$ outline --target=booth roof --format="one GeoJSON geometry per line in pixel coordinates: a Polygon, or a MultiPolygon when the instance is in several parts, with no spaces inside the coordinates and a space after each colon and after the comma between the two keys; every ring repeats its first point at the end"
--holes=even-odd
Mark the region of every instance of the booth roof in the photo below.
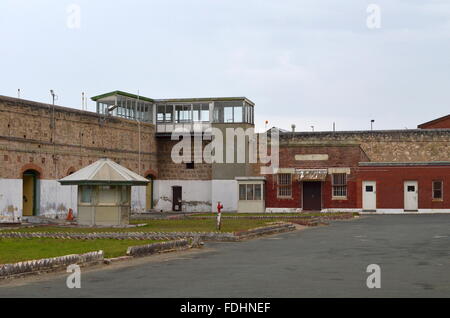
{"type": "Polygon", "coordinates": [[[70,175],[58,180],[63,185],[77,185],[81,184],[90,185],[145,185],[150,181],[143,177],[107,158],[103,158],[77,171],[70,175]]]}

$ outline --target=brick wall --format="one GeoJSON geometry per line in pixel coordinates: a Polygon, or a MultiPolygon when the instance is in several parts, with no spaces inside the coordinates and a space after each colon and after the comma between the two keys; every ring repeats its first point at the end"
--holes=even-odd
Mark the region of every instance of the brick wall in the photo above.
{"type": "Polygon", "coordinates": [[[358,178],[356,186],[357,194],[357,207],[362,209],[362,180],[372,181],[376,181],[377,209],[404,209],[404,181],[418,181],[418,201],[419,209],[448,209],[450,206],[450,166],[415,166],[389,167],[383,166],[381,167],[360,167],[358,173],[358,178]],[[432,180],[443,180],[443,201],[432,201],[432,180]]]}
{"type": "MultiPolygon", "coordinates": [[[[322,184],[322,206],[325,208],[354,208],[356,201],[356,170],[359,162],[368,160],[366,155],[359,146],[355,145],[325,146],[317,145],[282,145],[280,148],[280,168],[319,168],[341,167],[350,168],[350,174],[347,175],[347,199],[343,200],[332,200],[332,178],[329,174],[326,179],[322,184]],[[328,155],[328,160],[296,160],[294,156],[306,154],[324,154],[328,155]]],[[[271,208],[302,208],[302,183],[298,181],[297,176],[293,174],[292,191],[292,198],[278,198],[277,193],[277,175],[266,175],[266,207],[271,208]]]]}

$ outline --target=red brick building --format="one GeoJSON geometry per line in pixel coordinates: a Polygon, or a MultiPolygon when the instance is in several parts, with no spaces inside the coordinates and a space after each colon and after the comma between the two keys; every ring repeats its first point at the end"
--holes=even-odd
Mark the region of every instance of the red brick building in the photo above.
{"type": "Polygon", "coordinates": [[[450,114],[445,116],[444,116],[425,123],[418,125],[418,128],[421,129],[449,129],[450,127],[450,114]]]}
{"type": "Polygon", "coordinates": [[[398,212],[412,211],[425,212],[450,212],[450,157],[447,152],[450,146],[448,139],[449,129],[423,131],[418,130],[390,131],[340,132],[298,133],[282,133],[280,137],[279,168],[275,174],[266,176],[265,204],[267,212],[290,212],[313,211],[331,212],[337,211],[398,212]],[[428,138],[436,141],[444,134],[447,140],[435,147],[426,146],[428,138]],[[434,154],[440,155],[432,161],[426,161],[434,154]]]}
{"type": "Polygon", "coordinates": [[[363,210],[370,211],[398,212],[409,211],[434,212],[450,212],[450,162],[444,162],[396,163],[367,163],[360,163],[357,175],[356,186],[357,207],[363,210]]]}

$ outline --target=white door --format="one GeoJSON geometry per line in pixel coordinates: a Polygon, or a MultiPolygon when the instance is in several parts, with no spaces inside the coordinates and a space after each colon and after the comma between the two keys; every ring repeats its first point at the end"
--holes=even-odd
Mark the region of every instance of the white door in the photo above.
{"type": "Polygon", "coordinates": [[[362,185],[363,201],[363,210],[366,211],[376,211],[376,182],[374,181],[363,181],[362,185]]]}
{"type": "Polygon", "coordinates": [[[404,184],[404,210],[407,211],[417,211],[418,209],[418,185],[417,181],[405,181],[404,184]]]}

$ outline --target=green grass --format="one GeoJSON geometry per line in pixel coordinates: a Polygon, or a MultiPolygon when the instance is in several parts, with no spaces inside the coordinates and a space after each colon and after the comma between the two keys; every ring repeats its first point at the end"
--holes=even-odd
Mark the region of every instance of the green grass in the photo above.
{"type": "MultiPolygon", "coordinates": [[[[38,226],[26,228],[6,230],[2,232],[68,232],[81,233],[104,232],[211,232],[216,231],[216,220],[212,218],[210,219],[187,218],[183,219],[173,219],[151,220],[147,219],[143,220],[132,220],[131,223],[136,224],[145,224],[147,225],[133,228],[99,228],[75,227],[53,226],[38,226]]],[[[222,219],[222,225],[221,232],[232,232],[246,230],[262,226],[273,221],[273,219],[222,219]]]]}
{"type": "Polygon", "coordinates": [[[4,264],[37,259],[84,253],[101,250],[103,250],[107,258],[125,255],[128,246],[150,244],[158,241],[146,240],[141,241],[131,240],[110,240],[106,239],[86,240],[67,240],[47,238],[22,238],[18,239],[14,238],[0,238],[0,264],[4,264]]]}

